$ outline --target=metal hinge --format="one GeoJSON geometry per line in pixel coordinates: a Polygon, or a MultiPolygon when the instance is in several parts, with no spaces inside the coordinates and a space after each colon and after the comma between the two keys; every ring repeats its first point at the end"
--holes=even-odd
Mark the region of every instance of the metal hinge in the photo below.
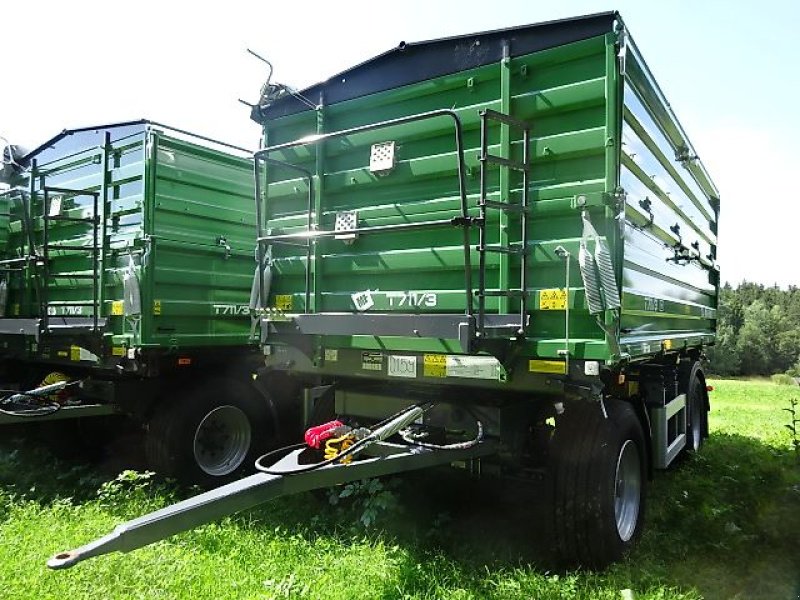
{"type": "Polygon", "coordinates": [[[452,218],[450,222],[454,226],[479,226],[483,225],[484,221],[481,217],[466,216],[468,217],[461,216],[457,216],[452,218]]]}
{"type": "Polygon", "coordinates": [[[680,147],[676,152],[675,156],[675,160],[685,167],[694,162],[699,160],[699,156],[695,154],[690,153],[689,149],[685,147],[680,147]]]}

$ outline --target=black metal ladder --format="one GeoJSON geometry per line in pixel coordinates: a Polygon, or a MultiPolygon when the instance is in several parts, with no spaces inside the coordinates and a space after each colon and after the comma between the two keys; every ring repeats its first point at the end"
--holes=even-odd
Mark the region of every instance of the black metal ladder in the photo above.
{"type": "Polygon", "coordinates": [[[45,186],[43,190],[43,206],[42,225],[43,229],[41,274],[42,282],[40,300],[41,328],[43,332],[50,333],[78,328],[84,330],[99,331],[101,273],[100,216],[99,208],[100,192],[45,186]],[[92,281],[92,300],[70,301],[59,302],[59,306],[82,307],[87,306],[92,308],[91,322],[82,320],[78,323],[67,323],[65,319],[63,324],[54,325],[50,323],[51,311],[53,304],[50,300],[50,283],[56,279],[87,280],[92,281]],[[89,224],[92,228],[92,245],[84,245],[52,243],[50,239],[51,225],[55,222],[82,223],[89,224]],[[90,273],[52,272],[50,263],[51,257],[49,253],[54,250],[84,253],[91,257],[92,268],[90,273]],[[79,217],[60,214],[61,210],[52,211],[54,194],[58,194],[63,198],[92,197],[92,215],[79,217]]]}
{"type": "Polygon", "coordinates": [[[477,333],[482,337],[487,337],[486,312],[486,297],[516,297],[520,299],[519,322],[511,327],[503,326],[503,334],[510,333],[519,337],[524,336],[527,324],[528,286],[528,217],[530,213],[529,200],[530,168],[530,126],[525,122],[493,110],[488,109],[480,111],[481,124],[480,175],[479,220],[479,243],[477,249],[479,253],[479,267],[478,288],[475,293],[478,297],[477,333]],[[520,288],[486,290],[486,255],[492,253],[520,256],[520,288]],[[522,196],[520,203],[513,203],[501,198],[497,201],[487,199],[487,188],[488,170],[490,165],[497,165],[502,169],[514,170],[522,173],[522,196]],[[522,131],[523,155],[522,162],[490,154],[488,148],[488,129],[490,120],[522,131]],[[518,214],[521,230],[520,241],[502,245],[488,245],[486,231],[487,214],[489,210],[494,210],[518,214]],[[514,328],[513,333],[507,330],[514,328]]]}

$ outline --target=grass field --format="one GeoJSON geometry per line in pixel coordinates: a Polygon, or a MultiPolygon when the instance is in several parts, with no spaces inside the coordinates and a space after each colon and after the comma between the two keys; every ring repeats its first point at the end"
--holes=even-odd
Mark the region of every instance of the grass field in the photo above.
{"type": "Polygon", "coordinates": [[[318,598],[326,600],[380,598],[634,598],[638,599],[753,598],[797,600],[800,596],[800,468],[792,452],[786,409],[792,396],[800,399],[800,389],[766,382],[715,381],[710,419],[712,435],[700,456],[684,461],[676,471],[658,474],[649,491],[646,532],[636,551],[625,561],[602,573],[548,571],[541,516],[518,490],[468,482],[455,475],[420,475],[397,481],[398,488],[389,499],[398,502],[380,514],[377,523],[366,530],[358,522],[361,511],[355,506],[330,506],[325,499],[309,494],[289,498],[125,555],[116,554],[86,562],[67,572],[48,572],[43,563],[54,552],[74,547],[109,531],[116,523],[162,506],[188,492],[132,473],[117,478],[103,469],[55,459],[48,451],[32,448],[30,433],[4,435],[0,448],[0,599],[90,598],[318,598]]]}

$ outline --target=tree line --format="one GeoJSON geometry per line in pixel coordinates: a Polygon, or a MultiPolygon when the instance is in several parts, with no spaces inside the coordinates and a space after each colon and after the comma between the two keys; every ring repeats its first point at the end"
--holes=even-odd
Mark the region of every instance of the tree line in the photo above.
{"type": "Polygon", "coordinates": [[[792,286],[785,290],[778,287],[766,287],[760,284],[744,282],[734,289],[728,282],[720,290],[717,341],[715,346],[709,349],[710,369],[714,374],[731,376],[770,375],[778,373],[800,376],[800,288],[792,286]]]}

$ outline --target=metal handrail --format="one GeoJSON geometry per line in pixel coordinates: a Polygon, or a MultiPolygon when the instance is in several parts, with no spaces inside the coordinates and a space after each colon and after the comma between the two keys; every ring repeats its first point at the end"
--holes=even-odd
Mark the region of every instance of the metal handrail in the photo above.
{"type": "Polygon", "coordinates": [[[80,249],[91,250],[92,262],[93,297],[91,302],[64,302],[68,306],[93,306],[93,331],[98,331],[100,306],[99,297],[99,283],[98,279],[100,275],[99,255],[101,251],[98,245],[99,196],[101,192],[57,187],[53,186],[43,186],[43,214],[42,218],[43,230],[43,262],[44,278],[43,295],[40,299],[41,307],[42,330],[48,333],[50,329],[49,300],[49,285],[51,277],[49,262],[50,258],[49,249],[69,249],[62,246],[52,246],[49,239],[49,224],[52,219],[50,215],[50,202],[52,193],[69,195],[73,197],[86,196],[92,197],[93,218],[92,237],[93,246],[81,246],[80,249]]]}
{"type": "MultiPolygon", "coordinates": [[[[11,188],[7,190],[0,191],[0,197],[7,196],[12,202],[16,194],[22,205],[22,218],[21,216],[22,230],[27,237],[30,232],[27,226],[27,205],[23,195],[28,192],[15,188],[11,188]]],[[[4,267],[7,265],[26,264],[39,258],[34,254],[29,254],[19,257],[0,260],[0,267],[4,267]]],[[[22,240],[22,252],[24,252],[24,246],[27,239],[22,240]]],[[[9,217],[11,216],[9,206],[9,217]]],[[[32,243],[29,245],[32,247],[32,243]]]]}
{"type": "Polygon", "coordinates": [[[310,304],[310,275],[311,249],[313,240],[336,235],[363,234],[428,227],[451,226],[461,226],[463,230],[466,311],[466,315],[473,317],[473,298],[470,247],[470,227],[475,223],[475,219],[469,215],[466,191],[466,171],[464,159],[463,130],[461,120],[455,111],[448,109],[441,109],[378,122],[328,133],[311,136],[268,147],[253,153],[255,182],[259,283],[262,302],[266,302],[263,285],[265,244],[287,242],[294,239],[307,239],[305,311],[308,312],[310,304]],[[314,144],[335,138],[439,117],[450,117],[454,122],[461,214],[460,218],[454,219],[405,224],[368,227],[337,231],[312,231],[313,173],[294,164],[267,157],[271,153],[310,144],[314,144]],[[260,161],[292,169],[302,173],[309,182],[309,198],[307,231],[294,234],[264,235],[262,222],[260,167],[260,161]]]}
{"type": "MultiPolygon", "coordinates": [[[[311,232],[314,192],[313,174],[308,170],[298,166],[264,156],[259,156],[256,152],[254,159],[255,192],[256,200],[257,243],[258,259],[259,297],[262,308],[266,308],[266,301],[264,283],[264,271],[266,256],[264,244],[270,241],[263,236],[263,223],[261,205],[261,185],[259,164],[262,159],[265,163],[285,167],[303,174],[308,182],[307,231],[311,232]]],[[[312,246],[310,238],[306,242],[305,287],[305,311],[307,312],[310,305],[311,263],[311,254],[312,246]]],[[[281,240],[273,240],[278,244],[281,240]]]]}
{"type": "Polygon", "coordinates": [[[358,228],[335,230],[315,230],[303,232],[284,234],[269,235],[258,238],[258,241],[277,243],[285,240],[306,239],[311,239],[358,234],[381,233],[414,229],[427,228],[433,228],[441,226],[455,226],[460,224],[460,220],[452,219],[441,219],[439,220],[425,221],[417,223],[407,223],[373,226],[358,228]]]}

